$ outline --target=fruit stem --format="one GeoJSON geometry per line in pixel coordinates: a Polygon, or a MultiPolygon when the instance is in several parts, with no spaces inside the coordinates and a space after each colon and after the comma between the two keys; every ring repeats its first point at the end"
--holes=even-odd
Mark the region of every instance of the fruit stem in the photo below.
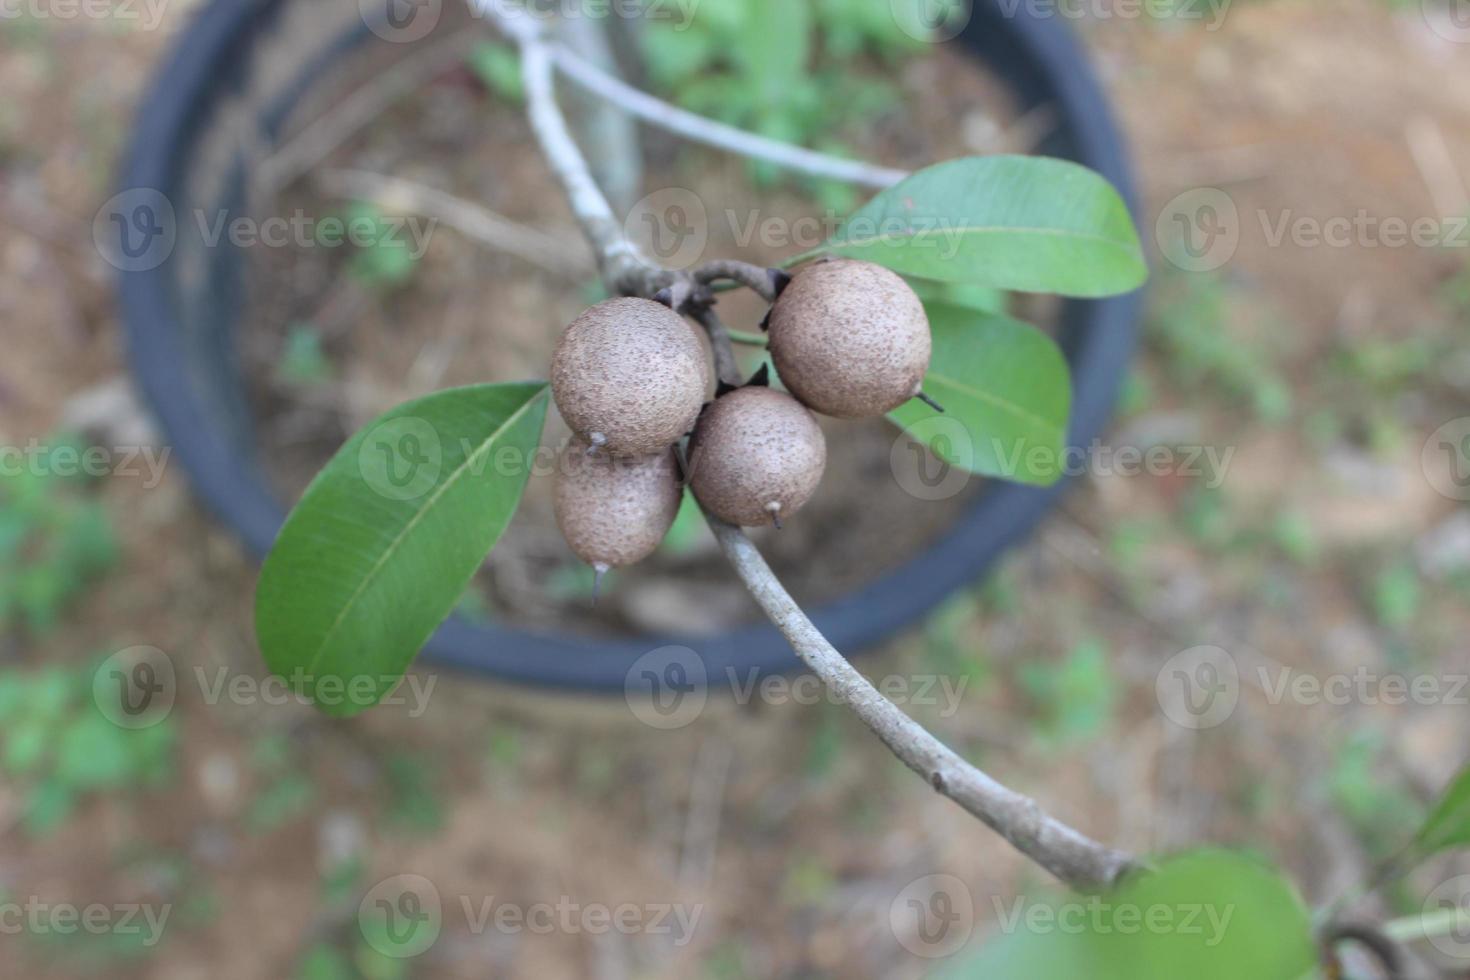
{"type": "Polygon", "coordinates": [[[780,270],[767,268],[736,260],[716,260],[705,263],[693,271],[694,281],[706,287],[719,280],[729,280],[752,290],[767,302],[774,303],[780,292],[789,281],[790,277],[780,270]]]}
{"type": "Polygon", "coordinates": [[[944,407],[921,389],[915,393],[915,397],[922,401],[937,411],[943,413],[946,411],[944,407]]]}
{"type": "Polygon", "coordinates": [[[593,456],[597,454],[598,450],[606,444],[607,440],[604,434],[597,432],[593,432],[588,435],[588,447],[584,454],[588,456],[593,456]]]}
{"type": "Polygon", "coordinates": [[[600,594],[601,585],[605,575],[610,571],[610,567],[607,563],[597,562],[592,565],[594,572],[594,580],[592,592],[591,603],[592,607],[595,608],[600,594]]]}
{"type": "Polygon", "coordinates": [[[772,501],[766,505],[765,509],[771,513],[774,527],[779,531],[783,529],[783,526],[780,517],[781,506],[780,502],[772,501]]]}

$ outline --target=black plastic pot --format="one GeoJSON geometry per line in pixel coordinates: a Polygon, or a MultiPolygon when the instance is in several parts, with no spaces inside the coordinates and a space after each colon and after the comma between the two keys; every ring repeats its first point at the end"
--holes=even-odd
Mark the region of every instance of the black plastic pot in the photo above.
{"type": "MultiPolygon", "coordinates": [[[[352,3],[318,4],[317,0],[214,0],[183,33],[139,111],[123,181],[126,194],[161,195],[181,216],[198,208],[238,211],[243,205],[246,172],[296,100],[345,53],[374,38],[352,3]],[[337,25],[305,27],[302,9],[350,8],[337,25]]],[[[234,351],[244,261],[228,244],[205,249],[180,237],[163,264],[122,274],[119,293],[133,371],[202,501],[259,556],[267,552],[287,512],[287,503],[274,497],[253,457],[249,411],[234,351]]],[[[978,0],[967,28],[954,41],[1012,87],[1022,109],[1049,104],[1056,126],[1040,152],[1081,162],[1108,177],[1133,205],[1132,181],[1121,136],[1084,52],[1060,18],[1035,16],[1030,5],[978,0]]],[[[956,589],[976,578],[1004,549],[1026,536],[1056,501],[1063,486],[1042,490],[993,481],[948,533],[923,554],[861,589],[812,611],[816,622],[839,649],[852,652],[871,646],[922,616],[956,589]]],[[[590,690],[622,690],[631,665],[643,654],[680,637],[603,640],[476,625],[454,618],[433,635],[425,654],[433,662],[518,682],[590,690]]],[[[1105,426],[1134,347],[1138,294],[1100,301],[1067,301],[1059,333],[1075,379],[1072,444],[1085,447],[1105,426]]],[[[738,672],[790,671],[799,665],[779,633],[761,625],[687,642],[702,658],[714,685],[738,672]]]]}

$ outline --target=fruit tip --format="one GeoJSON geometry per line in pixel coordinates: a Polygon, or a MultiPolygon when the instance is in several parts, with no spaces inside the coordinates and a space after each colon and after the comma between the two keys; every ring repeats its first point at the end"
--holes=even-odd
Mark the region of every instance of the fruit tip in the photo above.
{"type": "Polygon", "coordinates": [[[597,604],[600,593],[601,585],[605,575],[610,571],[610,565],[602,562],[597,562],[592,564],[594,572],[594,580],[591,601],[591,605],[594,609],[597,604]]]}

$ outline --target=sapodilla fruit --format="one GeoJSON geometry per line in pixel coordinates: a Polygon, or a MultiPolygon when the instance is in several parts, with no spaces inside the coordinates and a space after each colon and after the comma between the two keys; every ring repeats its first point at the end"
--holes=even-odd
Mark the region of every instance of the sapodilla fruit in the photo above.
{"type": "Polygon", "coordinates": [[[590,453],[587,441],[575,436],[560,453],[555,479],[554,510],[558,526],[573,551],[597,571],[599,579],[608,569],[633,564],[653,553],[667,533],[679,509],[682,494],[677,461],[671,446],[657,453],[634,457],[615,457],[605,453],[590,453]]]}
{"type": "Polygon", "coordinates": [[[918,395],[930,362],[932,341],[927,317],[920,299],[898,274],[869,262],[843,259],[813,263],[799,270],[773,306],[769,320],[769,348],[776,369],[788,390],[811,409],[840,418],[856,419],[880,416],[918,395]]]}
{"type": "Polygon", "coordinates": [[[598,303],[577,317],[563,332],[551,361],[551,383],[554,400],[569,427],[593,447],[603,447],[614,455],[638,456],[662,452],[684,436],[694,424],[710,386],[709,362],[693,329],[682,317],[663,305],[645,299],[621,298],[598,303]]]}
{"type": "Polygon", "coordinates": [[[743,526],[779,525],[805,505],[820,481],[826,462],[825,438],[811,412],[789,395],[763,386],[747,386],[730,391],[714,401],[702,414],[689,443],[690,485],[697,498],[710,512],[730,523],[743,526]]]}

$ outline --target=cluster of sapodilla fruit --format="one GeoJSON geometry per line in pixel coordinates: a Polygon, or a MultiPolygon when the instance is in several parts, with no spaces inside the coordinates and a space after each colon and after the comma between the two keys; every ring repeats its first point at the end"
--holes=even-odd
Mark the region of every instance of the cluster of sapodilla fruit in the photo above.
{"type": "Polygon", "coordinates": [[[703,507],[726,522],[743,526],[779,525],[811,499],[827,462],[825,440],[812,411],[850,420],[880,416],[918,395],[932,354],[929,324],[919,297],[899,275],[873,263],[840,259],[814,262],[798,271],[778,296],[767,321],[770,357],[789,395],[759,382],[724,391],[706,405],[711,380],[709,361],[693,326],[666,305],[638,298],[612,299],[588,309],[566,328],[552,357],[551,382],[554,401],[574,434],[557,465],[555,511],[559,527],[574,552],[601,573],[639,561],[657,549],[679,510],[684,478],[703,507]],[[676,444],[688,434],[687,473],[682,474],[676,444]]]}

